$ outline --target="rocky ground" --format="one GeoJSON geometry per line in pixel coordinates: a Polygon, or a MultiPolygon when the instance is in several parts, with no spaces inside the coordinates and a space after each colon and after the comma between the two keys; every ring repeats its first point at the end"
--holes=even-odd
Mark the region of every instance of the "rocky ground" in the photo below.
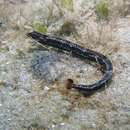
{"type": "Polygon", "coordinates": [[[109,11],[109,15],[105,20],[103,19],[99,20],[96,12],[95,11],[96,0],[75,0],[67,5],[62,4],[57,0],[0,0],[0,130],[130,130],[130,21],[130,12],[129,10],[130,4],[129,0],[111,0],[108,5],[109,11]],[[47,33],[60,36],[75,42],[83,46],[94,50],[100,52],[109,57],[113,64],[114,70],[113,75],[113,79],[108,88],[103,91],[98,92],[90,96],[86,97],[80,93],[74,90],[69,91],[64,88],[66,79],[70,78],[74,80],[75,83],[92,83],[101,78],[101,74],[97,65],[73,57],[69,54],[61,53],[61,51],[50,48],[40,46],[26,36],[26,33],[33,30],[40,30],[47,33]],[[39,28],[34,23],[38,23],[39,28]]]}

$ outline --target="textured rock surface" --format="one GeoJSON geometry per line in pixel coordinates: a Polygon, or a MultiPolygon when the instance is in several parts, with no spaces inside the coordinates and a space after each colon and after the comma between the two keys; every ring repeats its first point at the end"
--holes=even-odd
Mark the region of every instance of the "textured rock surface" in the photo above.
{"type": "MultiPolygon", "coordinates": [[[[108,23],[97,22],[95,11],[94,9],[95,5],[95,1],[85,0],[76,0],[74,3],[74,10],[70,11],[60,6],[57,0],[55,4],[50,0],[5,0],[0,0],[0,130],[130,130],[130,42],[129,11],[125,10],[125,16],[127,11],[128,13],[127,17],[123,18],[118,17],[116,18],[112,15],[108,23]],[[64,81],[69,78],[73,79],[77,83],[90,83],[94,82],[100,78],[101,74],[97,65],[71,57],[71,54],[66,54],[51,48],[42,47],[26,37],[26,33],[33,30],[32,25],[34,21],[39,21],[46,25],[49,33],[59,35],[59,32],[66,21],[69,21],[75,25],[75,32],[69,35],[64,34],[64,38],[74,41],[83,46],[100,52],[108,56],[112,61],[114,68],[114,73],[113,80],[109,86],[105,91],[98,92],[89,97],[85,97],[81,94],[74,90],[69,90],[71,91],[64,90],[64,81]]],[[[117,8],[118,4],[114,4],[111,8],[117,9],[122,7],[121,4],[117,8]]],[[[129,1],[124,4],[124,6],[128,7],[129,1]]]]}

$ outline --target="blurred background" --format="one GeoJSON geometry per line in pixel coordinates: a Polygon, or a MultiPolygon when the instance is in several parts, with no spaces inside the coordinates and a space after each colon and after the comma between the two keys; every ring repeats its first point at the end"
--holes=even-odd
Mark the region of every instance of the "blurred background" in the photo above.
{"type": "Polygon", "coordinates": [[[0,0],[0,130],[130,130],[130,51],[130,0],[0,0]],[[74,57],[72,57],[71,53],[62,53],[61,51],[46,47],[41,46],[31,39],[27,38],[26,33],[30,32],[35,30],[39,32],[64,38],[74,42],[82,46],[99,52],[107,56],[112,61],[114,69],[112,81],[108,88],[89,97],[85,97],[80,93],[74,90],[67,91],[64,87],[66,79],[73,79],[75,83],[79,83],[88,84],[93,83],[101,78],[101,74],[99,66],[88,61],[84,61],[74,57]]]}

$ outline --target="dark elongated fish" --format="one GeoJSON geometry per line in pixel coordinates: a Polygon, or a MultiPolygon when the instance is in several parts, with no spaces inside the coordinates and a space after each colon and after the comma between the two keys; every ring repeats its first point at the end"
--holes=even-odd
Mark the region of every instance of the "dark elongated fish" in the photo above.
{"type": "Polygon", "coordinates": [[[26,35],[34,39],[38,42],[43,45],[51,46],[55,48],[61,49],[62,50],[67,51],[72,53],[72,55],[79,56],[77,57],[87,59],[89,60],[97,63],[101,65],[103,69],[103,76],[100,80],[93,84],[87,85],[78,85],[73,83],[72,86],[73,88],[89,93],[94,92],[102,88],[104,88],[107,83],[112,80],[112,75],[113,67],[111,61],[105,56],[99,53],[94,51],[80,46],[67,40],[65,40],[61,38],[53,36],[51,36],[39,33],[40,32],[33,32],[29,33],[26,35]]]}

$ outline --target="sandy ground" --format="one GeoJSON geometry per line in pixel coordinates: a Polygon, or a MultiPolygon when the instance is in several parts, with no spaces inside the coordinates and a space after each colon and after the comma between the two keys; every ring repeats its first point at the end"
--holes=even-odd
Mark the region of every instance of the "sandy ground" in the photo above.
{"type": "Polygon", "coordinates": [[[0,0],[0,130],[130,130],[130,21],[129,13],[126,17],[114,17],[112,16],[108,22],[98,22],[96,19],[96,15],[94,9],[94,1],[77,0],[74,4],[74,10],[71,11],[58,7],[54,4],[54,8],[51,0],[27,0],[23,0],[19,1],[15,0],[0,0]],[[113,75],[113,79],[108,88],[103,91],[98,92],[91,96],[87,97],[74,90],[68,91],[64,89],[64,81],[69,78],[73,79],[75,83],[92,83],[101,78],[101,74],[97,65],[89,63],[89,61],[83,61],[77,58],[72,57],[71,54],[65,54],[53,49],[40,46],[30,39],[26,37],[26,33],[33,30],[32,23],[36,21],[39,21],[43,23],[47,26],[49,35],[50,34],[56,35],[65,21],[73,22],[74,27],[71,31],[72,33],[68,35],[65,34],[61,36],[83,46],[94,50],[100,52],[109,57],[113,64],[114,70],[113,75]],[[53,7],[54,12],[50,16],[50,11],[53,7]]]}

